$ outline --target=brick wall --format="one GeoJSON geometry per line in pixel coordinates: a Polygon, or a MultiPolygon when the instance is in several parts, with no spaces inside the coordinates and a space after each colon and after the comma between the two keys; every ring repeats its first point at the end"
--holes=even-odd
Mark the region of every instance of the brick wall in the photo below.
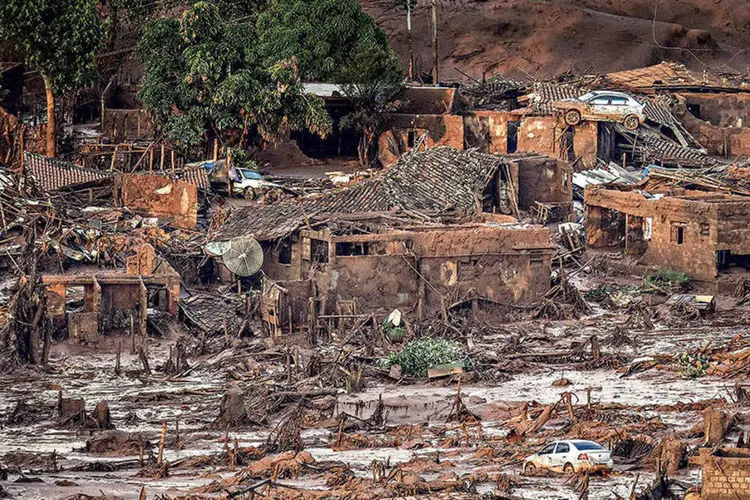
{"type": "Polygon", "coordinates": [[[617,243],[606,233],[608,228],[604,208],[651,221],[652,235],[642,259],[644,263],[686,273],[696,280],[712,282],[717,278],[716,251],[728,250],[737,255],[750,255],[750,202],[735,198],[722,198],[721,195],[684,198],[666,196],[657,200],[648,200],[638,193],[597,188],[588,188],[585,195],[587,240],[588,246],[601,247],[617,243]],[[680,242],[676,236],[679,227],[681,234],[680,242]]]}
{"type": "MultiPolygon", "coordinates": [[[[750,499],[750,457],[722,457],[711,454],[712,449],[702,449],[700,456],[703,480],[701,491],[701,498],[705,500],[727,500],[750,499]]],[[[740,450],[744,454],[749,450],[740,450]]]]}

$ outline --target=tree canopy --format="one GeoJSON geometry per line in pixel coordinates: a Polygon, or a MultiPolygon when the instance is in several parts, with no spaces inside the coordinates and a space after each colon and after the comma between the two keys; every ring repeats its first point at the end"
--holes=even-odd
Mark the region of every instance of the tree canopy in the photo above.
{"type": "Polygon", "coordinates": [[[296,57],[302,78],[306,80],[338,81],[342,71],[357,55],[373,47],[388,49],[387,36],[376,24],[372,17],[362,11],[357,0],[271,0],[259,16],[257,24],[259,51],[267,65],[273,64],[279,60],[296,57]]]}
{"type": "Polygon", "coordinates": [[[228,19],[216,4],[200,0],[179,19],[161,18],[154,20],[145,27],[138,51],[144,66],[144,75],[139,97],[167,138],[183,147],[191,147],[211,138],[219,138],[227,146],[247,147],[262,140],[271,141],[283,130],[307,128],[324,135],[331,129],[330,121],[321,99],[304,93],[296,63],[293,57],[265,65],[254,49],[257,41],[252,24],[243,19],[228,19]]]}
{"type": "Polygon", "coordinates": [[[397,111],[401,104],[399,100],[405,88],[402,69],[398,57],[388,48],[373,46],[357,54],[354,58],[343,70],[340,77],[342,92],[352,104],[353,111],[342,119],[342,127],[354,130],[362,134],[359,149],[360,162],[364,165],[370,162],[370,153],[374,139],[384,128],[388,114],[397,111]]]}
{"type": "Polygon", "coordinates": [[[53,157],[56,153],[55,95],[61,92],[79,88],[93,82],[96,77],[95,55],[106,39],[107,27],[96,9],[96,0],[1,0],[0,5],[0,37],[9,41],[23,53],[27,66],[40,72],[44,80],[47,97],[47,154],[53,157]]]}
{"type": "Polygon", "coordinates": [[[95,55],[106,38],[107,28],[96,9],[96,0],[3,0],[0,4],[0,36],[8,40],[23,52],[26,63],[49,79],[56,92],[74,89],[91,83],[96,77],[95,55]]]}

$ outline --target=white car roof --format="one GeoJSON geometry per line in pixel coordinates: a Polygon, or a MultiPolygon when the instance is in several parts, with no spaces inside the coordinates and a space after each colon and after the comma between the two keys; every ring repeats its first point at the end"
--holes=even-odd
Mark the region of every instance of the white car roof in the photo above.
{"type": "Polygon", "coordinates": [[[594,91],[590,92],[590,93],[597,96],[598,97],[602,96],[607,97],[613,97],[632,98],[630,95],[622,92],[612,91],[594,91]]]}

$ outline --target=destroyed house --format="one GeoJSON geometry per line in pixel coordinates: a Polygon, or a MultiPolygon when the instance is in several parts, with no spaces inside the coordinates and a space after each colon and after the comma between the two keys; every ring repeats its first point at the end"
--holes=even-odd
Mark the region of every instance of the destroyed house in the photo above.
{"type": "Polygon", "coordinates": [[[718,291],[734,289],[738,281],[744,281],[750,268],[750,198],[733,194],[728,190],[708,190],[667,187],[661,189],[648,187],[660,173],[652,171],[651,179],[635,186],[588,186],[585,191],[585,211],[587,244],[594,248],[618,247],[641,258],[642,263],[664,269],[687,273],[692,279],[711,285],[718,291]]]}
{"type": "Polygon", "coordinates": [[[405,155],[375,179],[294,203],[265,206],[255,205],[236,210],[212,237],[214,243],[238,237],[253,237],[260,241],[264,251],[263,271],[267,277],[298,298],[292,310],[308,310],[307,299],[314,296],[320,311],[334,311],[344,302],[356,301],[362,309],[385,311],[397,306],[410,311],[433,311],[444,302],[470,292],[505,302],[524,302],[536,299],[548,291],[552,252],[548,230],[538,226],[519,226],[511,216],[518,204],[517,192],[518,166],[512,159],[442,147],[405,155]]]}
{"type": "Polygon", "coordinates": [[[406,89],[401,99],[402,105],[396,112],[390,114],[386,125],[387,131],[380,136],[378,141],[379,159],[384,166],[393,162],[402,154],[415,148],[425,149],[440,146],[446,146],[460,149],[464,149],[464,126],[463,117],[457,113],[457,88],[425,87],[414,86],[406,89]]]}
{"type": "Polygon", "coordinates": [[[167,176],[144,172],[121,174],[80,167],[71,163],[26,152],[24,156],[24,168],[27,180],[47,192],[74,192],[81,196],[82,200],[91,204],[98,198],[110,200],[113,206],[122,207],[142,216],[166,220],[174,227],[179,228],[194,229],[197,224],[198,187],[206,183],[204,175],[192,175],[200,171],[194,169],[182,171],[184,180],[178,180],[167,176]]]}
{"type": "Polygon", "coordinates": [[[101,269],[95,266],[76,266],[62,274],[43,274],[42,279],[46,292],[47,313],[57,328],[67,328],[69,338],[92,341],[100,334],[128,333],[146,336],[148,308],[156,308],[176,315],[180,297],[181,277],[166,260],[156,256],[151,245],[143,245],[127,258],[126,270],[101,269]]]}

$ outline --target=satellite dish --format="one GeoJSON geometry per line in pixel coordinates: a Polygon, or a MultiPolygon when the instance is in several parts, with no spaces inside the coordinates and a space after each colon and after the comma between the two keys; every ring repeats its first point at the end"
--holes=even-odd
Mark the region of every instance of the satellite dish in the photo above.
{"type": "Polygon", "coordinates": [[[254,239],[250,238],[238,237],[229,241],[229,247],[223,255],[223,263],[230,271],[239,276],[250,276],[256,273],[260,270],[263,263],[263,250],[259,243],[254,239]]]}
{"type": "Polygon", "coordinates": [[[213,257],[221,257],[227,252],[230,247],[230,241],[214,241],[206,244],[204,248],[207,254],[213,257]]]}

